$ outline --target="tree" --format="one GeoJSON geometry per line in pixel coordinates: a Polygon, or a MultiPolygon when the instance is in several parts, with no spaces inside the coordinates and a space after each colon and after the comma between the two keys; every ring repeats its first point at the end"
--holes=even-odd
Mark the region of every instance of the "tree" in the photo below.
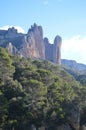
{"type": "Polygon", "coordinates": [[[8,103],[6,98],[2,92],[0,90],[0,128],[3,128],[5,124],[7,118],[8,112],[8,103]]]}
{"type": "Polygon", "coordinates": [[[6,78],[12,76],[13,72],[14,74],[15,69],[13,65],[12,64],[12,58],[6,49],[2,48],[0,48],[0,80],[4,82],[6,78]]]}

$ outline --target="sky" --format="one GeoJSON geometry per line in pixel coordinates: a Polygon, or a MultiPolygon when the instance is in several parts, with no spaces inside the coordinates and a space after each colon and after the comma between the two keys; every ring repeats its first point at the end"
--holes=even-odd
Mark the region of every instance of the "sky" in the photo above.
{"type": "Polygon", "coordinates": [[[60,35],[62,38],[62,59],[66,59],[75,60],[79,63],[82,63],[86,64],[86,0],[0,0],[0,29],[6,29],[10,26],[15,26],[18,30],[20,32],[27,33],[28,29],[35,23],[42,26],[43,30],[44,37],[48,37],[52,44],[56,35],[60,35]]]}

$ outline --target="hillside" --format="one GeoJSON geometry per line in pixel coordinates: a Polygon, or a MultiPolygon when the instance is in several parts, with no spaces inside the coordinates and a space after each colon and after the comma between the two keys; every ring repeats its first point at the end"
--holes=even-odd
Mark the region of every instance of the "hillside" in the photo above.
{"type": "Polygon", "coordinates": [[[11,56],[8,52],[8,51],[2,48],[0,48],[0,128],[3,130],[30,130],[37,129],[39,128],[40,130],[44,129],[51,130],[57,130],[61,129],[66,130],[64,129],[71,130],[79,130],[79,127],[85,126],[86,120],[86,84],[81,82],[80,77],[79,76],[79,81],[78,81],[64,69],[64,67],[59,66],[45,60],[33,60],[29,58],[25,59],[26,58],[20,58],[15,56],[11,56]]]}
{"type": "Polygon", "coordinates": [[[81,63],[77,63],[76,61],[72,60],[63,59],[62,62],[63,65],[70,67],[70,68],[75,70],[78,71],[85,73],[86,73],[86,65],[81,63]]]}

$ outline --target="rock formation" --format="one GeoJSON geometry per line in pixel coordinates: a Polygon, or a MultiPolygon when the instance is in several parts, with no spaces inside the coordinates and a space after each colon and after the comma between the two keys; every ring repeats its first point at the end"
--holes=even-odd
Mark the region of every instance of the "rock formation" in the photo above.
{"type": "Polygon", "coordinates": [[[23,41],[23,45],[21,50],[20,51],[24,56],[25,57],[36,58],[45,59],[45,48],[43,40],[43,34],[42,27],[41,26],[37,26],[35,23],[34,26],[31,26],[31,29],[29,29],[28,33],[24,36],[23,41]]]}
{"type": "Polygon", "coordinates": [[[60,36],[56,36],[54,42],[54,44],[50,44],[48,38],[44,38],[45,50],[45,58],[50,61],[51,61],[60,65],[61,63],[61,48],[62,40],[60,36]]]}
{"type": "Polygon", "coordinates": [[[56,36],[54,41],[53,48],[53,62],[59,64],[61,64],[61,48],[62,40],[60,36],[56,36]]]}
{"type": "Polygon", "coordinates": [[[61,64],[61,44],[62,40],[60,36],[56,36],[54,42],[54,44],[50,44],[48,38],[43,38],[43,31],[41,26],[37,26],[35,23],[28,31],[27,34],[18,33],[16,29],[14,27],[10,28],[7,30],[0,30],[0,46],[3,47],[7,48],[11,54],[18,55],[22,55],[24,57],[28,58],[28,57],[30,58],[45,59],[53,62],[59,64],[61,64]]]}
{"type": "Polygon", "coordinates": [[[53,62],[53,44],[50,44],[48,38],[44,38],[45,50],[45,58],[48,60],[53,62]]]}
{"type": "Polygon", "coordinates": [[[12,46],[14,45],[10,42],[9,42],[6,47],[7,49],[10,53],[11,54],[17,55],[15,54],[17,54],[17,50],[15,46],[12,46]]]}

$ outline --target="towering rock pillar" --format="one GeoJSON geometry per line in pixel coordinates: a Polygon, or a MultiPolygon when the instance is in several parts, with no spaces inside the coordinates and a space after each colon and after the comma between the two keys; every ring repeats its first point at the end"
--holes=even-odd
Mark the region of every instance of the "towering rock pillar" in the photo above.
{"type": "Polygon", "coordinates": [[[61,62],[61,52],[62,38],[61,37],[57,35],[54,40],[53,49],[53,62],[59,64],[60,66],[61,62]]]}
{"type": "Polygon", "coordinates": [[[23,46],[21,50],[21,55],[22,53],[24,57],[36,58],[41,59],[45,59],[45,48],[43,38],[43,31],[41,26],[38,26],[35,24],[32,26],[31,27],[28,31],[28,32],[24,37],[23,42],[23,46]]]}
{"type": "Polygon", "coordinates": [[[53,62],[53,44],[50,44],[48,38],[44,38],[45,50],[45,59],[46,59],[53,62]]]}

